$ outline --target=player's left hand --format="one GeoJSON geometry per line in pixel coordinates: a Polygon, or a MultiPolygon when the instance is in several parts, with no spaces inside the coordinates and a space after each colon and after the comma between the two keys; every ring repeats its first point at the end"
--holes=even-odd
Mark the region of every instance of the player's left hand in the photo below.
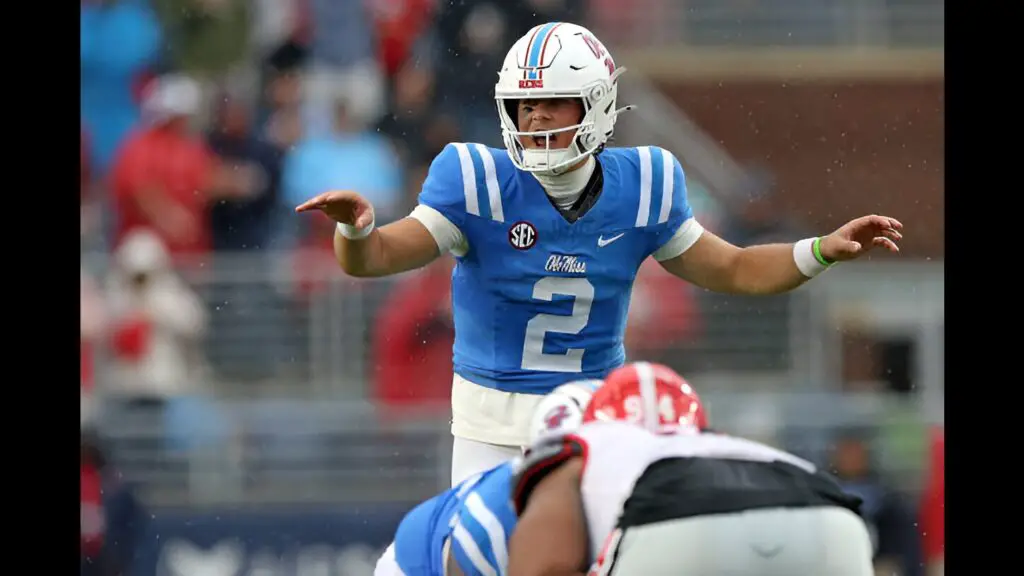
{"type": "Polygon", "coordinates": [[[858,258],[876,246],[885,248],[894,253],[899,252],[898,241],[902,239],[901,231],[904,226],[897,220],[888,216],[870,215],[855,219],[847,223],[829,235],[822,237],[820,244],[820,250],[822,257],[831,262],[840,262],[858,258]]]}

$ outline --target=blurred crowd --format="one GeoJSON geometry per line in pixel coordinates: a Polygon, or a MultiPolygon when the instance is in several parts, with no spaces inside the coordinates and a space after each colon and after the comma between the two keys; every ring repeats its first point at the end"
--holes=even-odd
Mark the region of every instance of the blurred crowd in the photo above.
{"type": "MultiPolygon", "coordinates": [[[[284,309],[272,330],[286,334],[298,311],[324,295],[324,274],[337,274],[331,247],[334,224],[319,214],[297,217],[292,208],[315,194],[330,189],[356,189],[372,201],[380,225],[409,213],[432,159],[448,141],[469,141],[502,146],[492,95],[497,70],[511,42],[538,23],[555,20],[611,22],[627,0],[81,0],[81,7],[81,377],[83,429],[94,425],[100,388],[106,409],[164,413],[169,400],[190,395],[211,381],[262,379],[309,351],[287,338],[246,340],[254,317],[284,309]],[[246,274],[263,273],[286,281],[226,288],[212,294],[193,279],[215,274],[232,275],[231,260],[242,261],[246,274]],[[245,362],[233,362],[219,346],[228,341],[247,343],[245,362]]],[[[386,282],[387,292],[357,323],[372,325],[366,339],[372,378],[367,388],[379,405],[399,407],[426,404],[445,412],[451,381],[450,260],[446,258],[421,271],[386,282]]],[[[702,310],[729,306],[689,287],[649,263],[642,268],[634,292],[627,343],[631,354],[657,360],[694,342],[757,331],[705,329],[706,322],[744,322],[742,315],[704,316],[702,310]]],[[[896,562],[915,567],[914,507],[887,497],[854,447],[839,454],[851,480],[873,498],[896,562]]],[[[778,216],[764,190],[771,189],[770,174],[753,171],[749,203],[742,210],[718,215],[721,235],[741,244],[793,237],[800,228],[778,216]]],[[[96,478],[109,473],[93,440],[83,441],[83,502],[101,500],[96,478]]],[[[137,513],[137,504],[127,497],[118,505],[125,518],[137,513]]],[[[665,10],[666,2],[645,0],[644,6],[665,10]]],[[[88,545],[83,515],[83,551],[88,545]]]]}

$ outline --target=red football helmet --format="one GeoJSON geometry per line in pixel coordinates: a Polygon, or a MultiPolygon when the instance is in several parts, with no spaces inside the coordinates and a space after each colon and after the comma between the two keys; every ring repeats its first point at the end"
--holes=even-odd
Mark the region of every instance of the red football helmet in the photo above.
{"type": "Polygon", "coordinates": [[[706,414],[700,399],[696,392],[682,376],[666,366],[644,362],[636,362],[620,367],[608,375],[603,386],[594,394],[584,414],[583,422],[617,420],[638,424],[654,432],[668,432],[676,430],[681,426],[705,429],[708,425],[706,414]]]}

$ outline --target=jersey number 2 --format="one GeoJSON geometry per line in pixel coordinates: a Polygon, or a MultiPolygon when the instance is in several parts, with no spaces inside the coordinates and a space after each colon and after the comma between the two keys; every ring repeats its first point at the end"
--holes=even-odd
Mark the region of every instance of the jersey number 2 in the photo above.
{"type": "Polygon", "coordinates": [[[533,299],[551,302],[555,294],[573,297],[573,306],[571,315],[538,314],[527,323],[521,368],[525,370],[573,373],[582,372],[583,348],[572,348],[563,353],[545,353],[543,349],[546,334],[550,332],[576,335],[581,332],[588,323],[594,296],[594,286],[585,278],[546,277],[539,280],[534,286],[532,295],[533,299]]]}

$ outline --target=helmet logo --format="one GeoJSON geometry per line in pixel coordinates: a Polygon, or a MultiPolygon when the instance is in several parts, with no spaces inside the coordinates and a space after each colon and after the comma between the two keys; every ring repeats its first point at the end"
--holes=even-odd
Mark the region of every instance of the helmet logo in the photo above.
{"type": "Polygon", "coordinates": [[[587,44],[594,56],[599,60],[603,60],[604,65],[608,68],[609,74],[613,74],[615,70],[615,64],[600,42],[590,34],[582,34],[583,41],[587,44]]]}
{"type": "Polygon", "coordinates": [[[542,89],[544,85],[543,79],[522,79],[518,81],[518,85],[520,89],[542,89]]]}
{"type": "Polygon", "coordinates": [[[548,430],[553,430],[561,427],[563,423],[569,416],[569,412],[565,405],[558,405],[545,416],[544,421],[548,430]]]}

